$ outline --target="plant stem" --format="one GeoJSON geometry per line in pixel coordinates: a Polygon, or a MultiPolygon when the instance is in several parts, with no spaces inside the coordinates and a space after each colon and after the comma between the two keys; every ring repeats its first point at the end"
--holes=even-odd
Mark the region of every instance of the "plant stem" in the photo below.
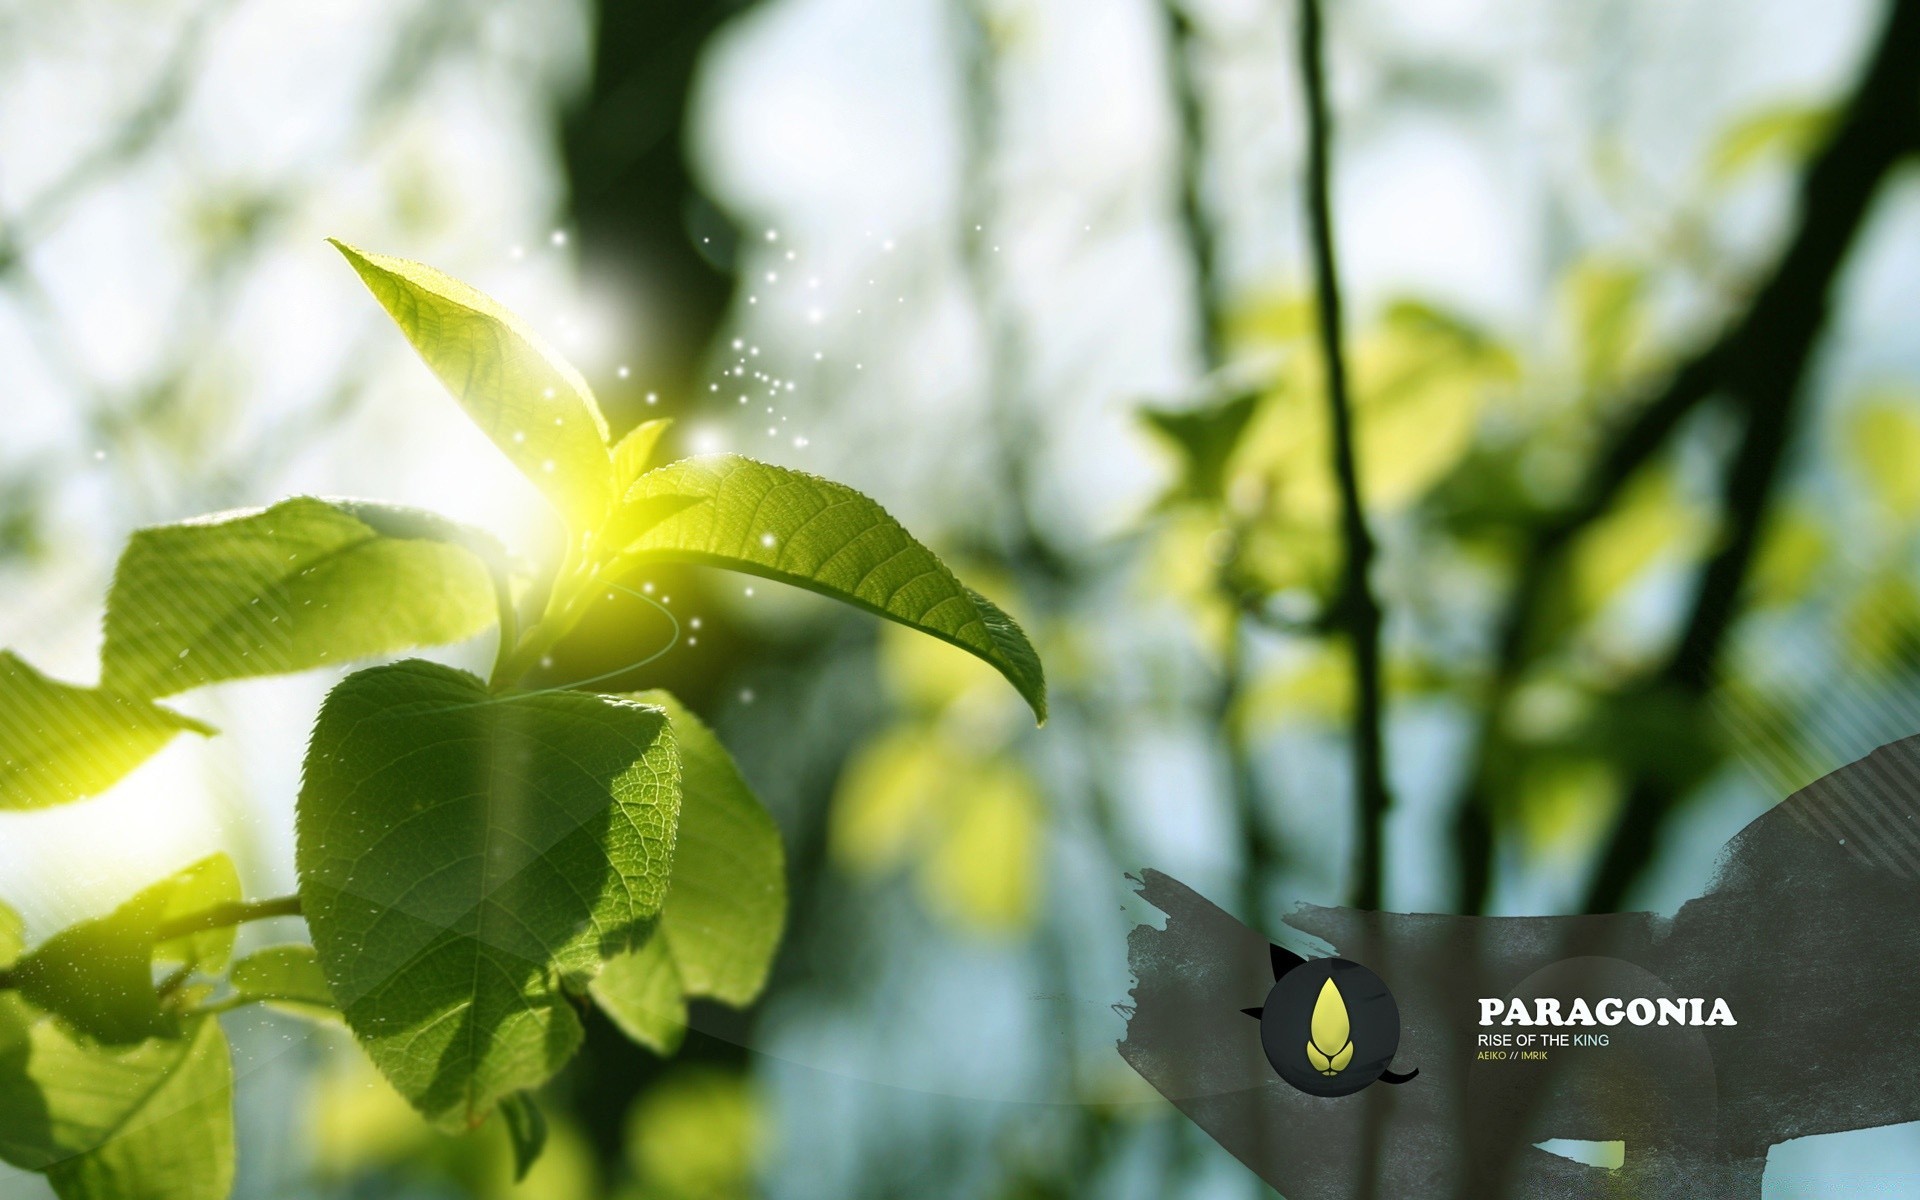
{"type": "Polygon", "coordinates": [[[1168,67],[1173,102],[1179,119],[1180,227],[1192,267],[1198,341],[1204,370],[1211,375],[1225,361],[1221,339],[1221,290],[1218,274],[1217,239],[1204,202],[1206,154],[1204,104],[1199,82],[1200,36],[1182,0],[1163,0],[1168,40],[1168,67]]]}
{"type": "Polygon", "coordinates": [[[1357,806],[1350,903],[1366,910],[1380,907],[1382,890],[1383,824],[1390,802],[1384,767],[1381,649],[1382,613],[1369,579],[1376,549],[1366,517],[1355,449],[1354,425],[1342,344],[1342,308],[1330,198],[1331,121],[1326,88],[1321,6],[1319,0],[1302,0],[1299,46],[1300,66],[1308,119],[1307,205],[1309,209],[1319,333],[1332,435],[1332,460],[1341,502],[1341,529],[1345,550],[1345,569],[1339,608],[1351,642],[1355,702],[1353,752],[1357,806]]]}
{"type": "Polygon", "coordinates": [[[256,901],[224,903],[163,922],[155,929],[155,942],[162,942],[200,932],[274,918],[301,915],[301,903],[297,894],[256,901]]]}

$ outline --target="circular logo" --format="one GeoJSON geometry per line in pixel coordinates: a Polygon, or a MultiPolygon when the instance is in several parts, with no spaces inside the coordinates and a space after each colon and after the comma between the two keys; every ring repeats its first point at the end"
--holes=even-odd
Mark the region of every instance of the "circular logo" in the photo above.
{"type": "Polygon", "coordinates": [[[1245,1010],[1260,1019],[1261,1044],[1267,1058],[1280,1077],[1299,1091],[1319,1097],[1338,1097],[1358,1092],[1376,1080],[1402,1084],[1418,1073],[1397,1074],[1389,1069],[1400,1040],[1399,1009],[1384,982],[1366,966],[1341,958],[1303,960],[1275,947],[1275,981],[1262,1008],[1245,1010]]]}

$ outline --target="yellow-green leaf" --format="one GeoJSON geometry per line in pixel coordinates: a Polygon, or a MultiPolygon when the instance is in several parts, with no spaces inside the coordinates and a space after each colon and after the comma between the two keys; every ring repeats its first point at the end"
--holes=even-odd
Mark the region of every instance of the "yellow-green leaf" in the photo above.
{"type": "Polygon", "coordinates": [[[1020,627],[1000,609],[965,585],[875,502],[845,485],[730,454],[684,460],[643,474],[624,499],[626,507],[673,497],[687,502],[634,539],[621,553],[624,562],[686,561],[753,574],[814,591],[957,645],[993,665],[1025,698],[1039,720],[1046,718],[1045,682],[1040,660],[1020,627]]]}
{"type": "Polygon", "coordinates": [[[1864,483],[1888,516],[1898,522],[1908,522],[1920,515],[1920,433],[1920,415],[1915,412],[1915,399],[1909,395],[1882,395],[1860,405],[1852,412],[1848,427],[1849,443],[1864,483]]]}
{"type": "Polygon", "coordinates": [[[627,1037],[664,1057],[676,1053],[684,1037],[687,1023],[687,1009],[684,989],[665,937],[658,929],[639,947],[611,958],[589,986],[590,993],[598,1006],[627,1037]]]}
{"type": "Polygon", "coordinates": [[[154,1037],[123,1046],[106,1046],[78,1037],[61,1022],[12,993],[0,992],[0,1159],[22,1169],[43,1172],[58,1163],[95,1150],[132,1122],[187,1060],[194,1042],[183,1036],[154,1037]]]}
{"type": "Polygon", "coordinates": [[[26,946],[24,923],[16,910],[0,900],[0,971],[12,966],[26,946]]]}
{"type": "Polygon", "coordinates": [[[578,372],[528,328],[522,320],[479,291],[424,264],[367,252],[333,241],[425,361],[476,424],[550,500],[575,530],[596,530],[605,517],[612,492],[607,426],[590,389],[578,372]]]}
{"type": "MultiPolygon", "coordinates": [[[[158,917],[163,923],[224,904],[237,903],[243,896],[237,868],[226,853],[216,853],[193,864],[149,889],[163,897],[158,917]]],[[[226,965],[234,944],[237,929],[229,923],[163,942],[154,948],[153,958],[155,962],[178,963],[206,971],[217,971],[226,965]]]]}
{"type": "Polygon", "coordinates": [[[203,1018],[185,1038],[185,1053],[141,1103],[99,1147],[49,1166],[47,1176],[61,1200],[225,1200],[232,1186],[234,1170],[234,1131],[232,1111],[232,1068],[226,1041],[217,1020],[203,1018]]]}
{"type": "Polygon", "coordinates": [[[0,810],[36,808],[68,803],[106,790],[184,730],[211,736],[212,728],[166,708],[106,690],[63,683],[47,677],[9,651],[0,651],[0,810]]]}
{"type": "Polygon", "coordinates": [[[223,680],[286,673],[475,636],[495,620],[493,579],[482,559],[480,535],[416,510],[358,502],[298,497],[261,509],[139,530],[123,551],[108,598],[102,661],[103,685],[128,695],[163,696],[223,680]]]}

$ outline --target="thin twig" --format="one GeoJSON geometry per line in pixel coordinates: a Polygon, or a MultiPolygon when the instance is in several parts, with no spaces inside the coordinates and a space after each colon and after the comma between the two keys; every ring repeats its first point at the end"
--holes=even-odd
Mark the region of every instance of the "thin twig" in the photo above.
{"type": "Polygon", "coordinates": [[[1162,0],[1167,24],[1169,82],[1178,119],[1178,160],[1180,175],[1179,225],[1192,267],[1198,343],[1204,370],[1210,374],[1223,364],[1221,301],[1216,234],[1205,204],[1204,189],[1207,158],[1205,106],[1200,84],[1202,47],[1199,33],[1182,0],[1162,0]]]}
{"type": "Polygon", "coordinates": [[[1366,909],[1378,909],[1382,896],[1383,824],[1390,801],[1384,766],[1381,648],[1382,613],[1370,580],[1376,547],[1366,518],[1355,448],[1354,426],[1342,342],[1342,306],[1331,212],[1329,169],[1331,126],[1326,87],[1320,0],[1302,0],[1299,51],[1308,120],[1307,200],[1310,220],[1320,343],[1332,434],[1332,460],[1340,494],[1345,566],[1338,612],[1351,642],[1355,698],[1353,752],[1356,793],[1356,833],[1352,874],[1352,905],[1366,909]]]}
{"type": "MultiPolygon", "coordinates": [[[[1180,175],[1179,228],[1192,270],[1193,306],[1201,375],[1212,376],[1223,366],[1221,291],[1217,261],[1217,236],[1203,196],[1206,164],[1205,109],[1200,80],[1200,33],[1182,0],[1164,0],[1170,97],[1178,118],[1178,159],[1180,175]]],[[[1255,608],[1230,574],[1241,540],[1239,530],[1229,527],[1234,546],[1214,582],[1215,590],[1228,606],[1228,627],[1221,653],[1221,673],[1213,695],[1211,716],[1222,740],[1231,802],[1244,861],[1240,897],[1241,917],[1257,926],[1264,920],[1266,882],[1280,860],[1280,846],[1267,828],[1240,705],[1246,679],[1246,627],[1255,608]]]]}

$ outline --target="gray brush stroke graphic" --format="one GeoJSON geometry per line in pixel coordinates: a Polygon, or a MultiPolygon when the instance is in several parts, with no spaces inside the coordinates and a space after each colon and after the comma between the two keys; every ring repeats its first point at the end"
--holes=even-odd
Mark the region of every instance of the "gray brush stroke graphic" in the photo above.
{"type": "Polygon", "coordinates": [[[1920,1037],[1914,1036],[1920,956],[1920,735],[1891,744],[1809,785],[1747,826],[1724,847],[1711,886],[1670,919],[1646,912],[1577,917],[1481,918],[1300,907],[1285,922],[1380,974],[1399,1003],[1403,1031],[1394,1069],[1421,1073],[1404,1087],[1371,1086],[1351,1096],[1324,1100],[1295,1091],[1276,1076],[1261,1052],[1259,1024],[1240,1013],[1270,988],[1269,940],[1169,876],[1149,870],[1139,880],[1140,895],[1167,915],[1166,928],[1136,927],[1128,943],[1135,984],[1121,1055],[1159,1091],[1288,1200],[1345,1200],[1369,1196],[1471,1198],[1758,1197],[1768,1147],[1791,1138],[1920,1120],[1920,1037]],[[1479,1019],[1478,997],[1724,997],[1739,1024],[1567,1030],[1610,1034],[1609,1047],[1550,1050],[1547,1062],[1475,1061],[1479,1019]],[[1625,1142],[1625,1164],[1612,1171],[1534,1148],[1549,1138],[1625,1142]]]}

